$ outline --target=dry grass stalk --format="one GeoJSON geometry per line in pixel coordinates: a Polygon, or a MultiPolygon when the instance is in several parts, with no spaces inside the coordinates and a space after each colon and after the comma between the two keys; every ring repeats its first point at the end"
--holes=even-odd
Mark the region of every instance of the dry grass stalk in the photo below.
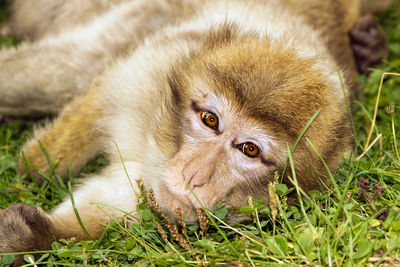
{"type": "Polygon", "coordinates": [[[276,187],[276,183],[275,181],[268,184],[269,200],[269,204],[271,212],[272,220],[272,221],[275,225],[276,217],[278,212],[277,205],[276,187]]]}
{"type": "Polygon", "coordinates": [[[175,224],[173,224],[171,220],[168,217],[167,224],[168,225],[166,225],[170,232],[173,239],[178,242],[179,245],[183,248],[189,251],[193,249],[193,247],[187,241],[179,232],[175,224]]]}
{"type": "Polygon", "coordinates": [[[168,239],[167,235],[161,225],[157,222],[155,222],[157,229],[165,243],[168,243],[169,242],[168,239]]]}
{"type": "MultiPolygon", "coordinates": [[[[153,209],[160,213],[162,217],[167,221],[166,226],[170,232],[173,240],[177,241],[180,246],[189,251],[194,249],[189,242],[185,238],[182,234],[179,233],[177,226],[173,223],[171,219],[163,213],[160,207],[155,198],[154,191],[151,189],[149,189],[148,196],[149,201],[153,209]]],[[[186,231],[186,226],[181,208],[176,208],[176,212],[178,220],[178,222],[182,227],[182,231],[185,236],[187,236],[186,231]]],[[[158,231],[161,235],[163,240],[167,243],[168,242],[168,238],[164,230],[161,225],[157,222],[155,222],[158,231]]]]}
{"type": "Polygon", "coordinates": [[[199,221],[201,232],[200,230],[200,235],[203,236],[204,236],[205,233],[209,222],[207,217],[206,215],[201,208],[197,208],[196,210],[199,221]]]}
{"type": "Polygon", "coordinates": [[[161,209],[159,205],[156,201],[153,190],[151,189],[149,189],[148,197],[151,205],[154,209],[155,210],[160,213],[162,213],[161,209]]]}
{"type": "Polygon", "coordinates": [[[166,225],[169,230],[171,234],[172,239],[176,241],[178,241],[178,236],[180,235],[176,226],[171,220],[167,220],[167,225],[166,225]]]}
{"type": "MultiPolygon", "coordinates": [[[[364,152],[366,153],[370,148],[373,144],[370,145],[370,140],[372,136],[372,132],[373,133],[376,121],[377,114],[380,97],[383,84],[385,75],[400,76],[400,73],[385,72],[383,73],[382,73],[378,90],[377,95],[377,99],[375,105],[373,117],[372,122],[368,135],[367,140],[364,147],[364,152]]],[[[361,159],[363,155],[361,155],[355,160],[357,161],[361,159]]]]}
{"type": "Polygon", "coordinates": [[[178,207],[174,210],[176,211],[177,219],[178,224],[181,225],[182,229],[182,233],[186,236],[187,236],[186,228],[186,224],[184,218],[183,212],[181,208],[179,207],[178,207]]]}
{"type": "Polygon", "coordinates": [[[138,180],[136,180],[137,185],[139,190],[139,195],[142,200],[143,203],[148,204],[148,198],[146,193],[146,189],[142,180],[140,179],[138,180]]]}

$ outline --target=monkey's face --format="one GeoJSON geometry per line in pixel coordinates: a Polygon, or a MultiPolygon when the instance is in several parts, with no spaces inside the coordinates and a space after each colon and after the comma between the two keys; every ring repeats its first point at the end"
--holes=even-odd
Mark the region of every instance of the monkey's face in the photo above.
{"type": "MultiPolygon", "coordinates": [[[[249,197],[268,200],[267,186],[273,179],[276,171],[281,173],[287,158],[287,147],[291,147],[308,120],[320,109],[320,113],[305,134],[319,150],[328,166],[336,168],[342,156],[342,147],[347,145],[348,129],[347,115],[341,99],[336,99],[329,79],[315,72],[312,60],[297,57],[295,52],[252,37],[242,39],[229,34],[223,38],[213,37],[217,39],[216,43],[208,44],[202,52],[188,59],[172,72],[169,79],[171,91],[170,108],[165,108],[168,124],[159,128],[165,133],[158,136],[167,136],[164,129],[168,129],[174,133],[168,140],[159,137],[159,143],[168,148],[167,159],[162,166],[162,173],[156,193],[161,206],[172,214],[177,206],[183,207],[189,220],[195,218],[195,208],[200,207],[198,200],[208,208],[220,201],[224,201],[231,207],[238,207],[246,204],[249,197]]],[[[315,188],[319,175],[327,173],[318,156],[303,138],[293,155],[298,182],[305,189],[315,188]]]]}
{"type": "Polygon", "coordinates": [[[209,208],[221,200],[226,200],[227,196],[236,194],[247,184],[247,193],[249,189],[255,192],[259,191],[256,187],[255,177],[264,177],[276,170],[277,164],[274,160],[274,151],[275,143],[272,138],[255,120],[243,119],[245,115],[231,106],[225,97],[210,94],[206,94],[197,99],[191,101],[190,108],[185,111],[182,143],[179,150],[165,165],[166,174],[163,182],[164,186],[165,202],[172,208],[177,205],[186,207],[187,214],[191,208],[200,207],[198,200],[205,206],[209,208]]]}

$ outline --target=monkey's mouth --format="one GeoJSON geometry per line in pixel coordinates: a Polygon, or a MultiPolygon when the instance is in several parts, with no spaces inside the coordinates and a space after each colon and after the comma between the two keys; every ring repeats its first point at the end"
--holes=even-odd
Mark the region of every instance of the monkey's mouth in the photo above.
{"type": "Polygon", "coordinates": [[[159,204],[162,210],[168,214],[169,216],[176,217],[176,210],[179,206],[185,215],[186,222],[192,222],[197,220],[196,211],[197,208],[202,207],[188,189],[187,192],[177,192],[173,190],[167,185],[165,185],[162,191],[160,189],[160,203],[159,204]]]}

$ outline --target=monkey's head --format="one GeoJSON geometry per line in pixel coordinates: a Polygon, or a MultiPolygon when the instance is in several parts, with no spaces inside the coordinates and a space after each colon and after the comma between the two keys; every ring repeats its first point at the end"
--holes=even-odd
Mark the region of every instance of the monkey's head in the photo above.
{"type": "MultiPolygon", "coordinates": [[[[210,35],[200,52],[193,54],[174,67],[169,76],[169,85],[170,91],[165,100],[163,111],[166,118],[164,123],[160,123],[156,139],[167,159],[162,165],[163,172],[155,192],[159,203],[164,210],[172,215],[175,207],[180,206],[185,210],[188,221],[195,218],[194,208],[201,207],[188,188],[189,186],[205,207],[210,208],[219,201],[225,201],[228,207],[239,207],[247,204],[248,196],[268,201],[268,186],[277,171],[280,175],[288,158],[287,147],[291,148],[301,131],[316,112],[321,111],[306,132],[293,155],[296,177],[301,187],[305,190],[316,188],[319,178],[323,179],[327,172],[318,155],[307,142],[306,137],[310,140],[332,171],[337,168],[343,156],[343,148],[350,144],[348,119],[343,96],[337,96],[341,89],[327,73],[318,69],[313,58],[300,58],[293,49],[252,36],[240,36],[228,26],[210,35]]],[[[289,166],[284,182],[289,184],[287,175],[293,176],[289,166]]]]}

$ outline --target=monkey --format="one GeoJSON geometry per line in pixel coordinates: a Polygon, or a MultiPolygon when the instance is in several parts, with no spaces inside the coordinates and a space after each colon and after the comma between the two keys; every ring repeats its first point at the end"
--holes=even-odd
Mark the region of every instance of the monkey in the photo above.
{"type": "MultiPolygon", "coordinates": [[[[10,20],[3,30],[27,40],[15,48],[0,51],[0,113],[9,116],[39,116],[45,114],[58,114],[54,121],[35,132],[22,148],[23,155],[41,172],[49,171],[49,165],[38,141],[42,143],[51,158],[57,162],[57,171],[65,178],[70,168],[76,176],[85,164],[101,153],[105,154],[110,163],[102,172],[86,178],[74,190],[73,195],[81,220],[91,237],[98,238],[104,229],[101,224],[110,222],[110,217],[121,217],[125,212],[135,214],[137,185],[135,181],[141,178],[146,188],[152,188],[163,212],[173,217],[175,207],[181,207],[188,222],[196,220],[196,207],[210,208],[223,200],[229,209],[246,205],[248,196],[269,201],[267,186],[273,180],[275,173],[283,174],[285,184],[291,185],[290,178],[294,178],[304,191],[317,188],[329,171],[334,172],[339,166],[346,152],[352,149],[351,127],[346,102],[351,97],[357,68],[352,49],[353,44],[373,54],[376,47],[368,42],[368,34],[373,22],[366,27],[356,27],[351,41],[349,34],[365,12],[364,1],[290,0],[251,1],[237,0],[135,0],[96,0],[83,2],[75,0],[65,1],[42,0],[38,1],[14,0],[10,20]],[[288,157],[288,148],[292,148],[303,129],[305,130],[292,155],[294,167],[284,170],[288,157]]],[[[48,249],[52,241],[74,237],[78,240],[89,238],[78,222],[71,204],[71,199],[67,198],[50,213],[19,203],[0,211],[0,252],[16,252],[48,249]]],[[[43,181],[40,173],[20,160],[18,172],[32,175],[39,184],[43,181]]],[[[368,60],[368,53],[358,58],[368,60]]]]}

